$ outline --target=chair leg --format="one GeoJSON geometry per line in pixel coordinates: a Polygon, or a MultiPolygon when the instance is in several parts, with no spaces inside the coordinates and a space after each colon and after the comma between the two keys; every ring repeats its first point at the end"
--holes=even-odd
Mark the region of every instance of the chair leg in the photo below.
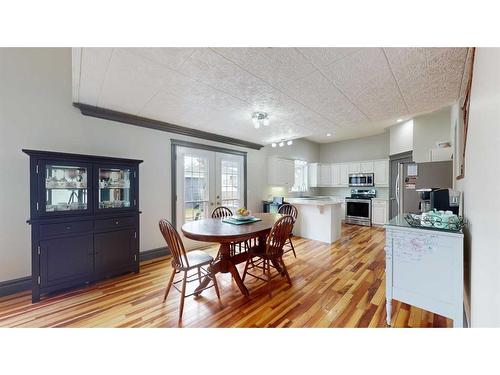
{"type": "Polygon", "coordinates": [[[280,259],[281,266],[282,264],[283,270],[284,272],[286,277],[289,284],[290,285],[292,285],[292,282],[288,272],[285,264],[282,257],[280,259]]]}
{"type": "Polygon", "coordinates": [[[167,298],[169,291],[173,282],[174,276],[175,278],[176,270],[174,269],[172,269],[172,272],[169,279],[164,296],[163,302],[165,302],[167,298]]]}
{"type": "Polygon", "coordinates": [[[271,273],[270,260],[267,260],[267,271],[268,287],[269,297],[272,298],[271,280],[271,273]]]}
{"type": "Polygon", "coordinates": [[[182,320],[183,311],[184,305],[185,293],[187,277],[187,271],[184,271],[182,286],[181,296],[180,305],[179,317],[179,321],[182,320]]]}
{"type": "Polygon", "coordinates": [[[288,240],[290,245],[295,258],[297,258],[296,255],[294,247],[292,241],[291,237],[290,236],[288,240]]]}
{"type": "Polygon", "coordinates": [[[201,269],[202,268],[198,267],[198,279],[201,286],[202,281],[201,274],[201,269]]]}

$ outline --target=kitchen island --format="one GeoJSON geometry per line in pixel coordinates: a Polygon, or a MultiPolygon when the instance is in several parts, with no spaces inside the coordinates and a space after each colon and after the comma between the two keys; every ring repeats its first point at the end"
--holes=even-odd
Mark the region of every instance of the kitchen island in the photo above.
{"type": "Polygon", "coordinates": [[[324,242],[330,244],[338,240],[341,234],[341,221],[343,217],[342,204],[342,200],[328,197],[317,197],[313,198],[290,198],[286,200],[298,208],[298,217],[293,230],[294,235],[313,240],[324,242]]]}
{"type": "Polygon", "coordinates": [[[452,232],[420,227],[413,227],[408,224],[402,215],[398,215],[389,221],[386,227],[386,300],[387,324],[392,325],[392,299],[397,300],[452,319],[454,327],[463,327],[463,254],[463,231],[452,232]]]}

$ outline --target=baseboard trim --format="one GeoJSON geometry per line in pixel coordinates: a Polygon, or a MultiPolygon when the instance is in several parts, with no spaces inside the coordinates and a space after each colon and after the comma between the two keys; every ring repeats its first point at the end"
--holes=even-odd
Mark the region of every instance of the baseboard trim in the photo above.
{"type": "Polygon", "coordinates": [[[170,255],[170,251],[169,251],[168,247],[160,247],[162,248],[158,248],[140,252],[139,256],[140,258],[140,262],[146,261],[165,256],[170,255]]]}
{"type": "MultiPolygon", "coordinates": [[[[2,297],[21,292],[31,290],[32,281],[30,276],[0,282],[0,297],[2,297]]],[[[167,247],[163,247],[144,251],[139,253],[140,262],[147,261],[166,256],[171,254],[167,247]]]]}
{"type": "Polygon", "coordinates": [[[24,277],[0,282],[0,297],[6,296],[28,290],[31,290],[31,282],[32,284],[31,276],[24,277]]]}

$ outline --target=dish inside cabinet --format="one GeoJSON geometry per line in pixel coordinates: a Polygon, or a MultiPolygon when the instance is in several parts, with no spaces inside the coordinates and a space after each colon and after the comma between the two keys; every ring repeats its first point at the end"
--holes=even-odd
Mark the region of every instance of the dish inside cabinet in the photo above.
{"type": "Polygon", "coordinates": [[[45,212],[87,210],[87,197],[88,193],[87,178],[87,168],[75,166],[68,166],[47,164],[45,170],[45,189],[46,193],[45,212]]]}
{"type": "Polygon", "coordinates": [[[99,168],[99,209],[120,208],[126,208],[131,206],[131,198],[130,189],[131,183],[130,179],[131,175],[131,170],[126,168],[121,169],[113,168],[99,168]]]}

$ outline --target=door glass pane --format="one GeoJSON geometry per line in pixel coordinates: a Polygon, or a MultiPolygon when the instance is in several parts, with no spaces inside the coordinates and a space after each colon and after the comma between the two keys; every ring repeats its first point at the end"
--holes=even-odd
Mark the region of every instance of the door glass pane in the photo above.
{"type": "Polygon", "coordinates": [[[189,155],[184,155],[184,222],[187,222],[208,217],[209,211],[209,173],[208,160],[199,156],[189,155]]]}
{"type": "Polygon", "coordinates": [[[57,165],[51,165],[47,164],[45,170],[46,203],[45,208],[46,212],[62,211],[83,210],[87,210],[87,168],[71,166],[57,165]]]}
{"type": "Polygon", "coordinates": [[[131,207],[130,184],[131,170],[126,168],[122,169],[118,168],[99,168],[99,209],[131,207]]]}
{"type": "Polygon", "coordinates": [[[241,198],[241,188],[240,184],[241,178],[241,165],[238,161],[232,160],[227,160],[221,159],[221,199],[220,204],[229,208],[234,212],[243,205],[241,198]]]}

